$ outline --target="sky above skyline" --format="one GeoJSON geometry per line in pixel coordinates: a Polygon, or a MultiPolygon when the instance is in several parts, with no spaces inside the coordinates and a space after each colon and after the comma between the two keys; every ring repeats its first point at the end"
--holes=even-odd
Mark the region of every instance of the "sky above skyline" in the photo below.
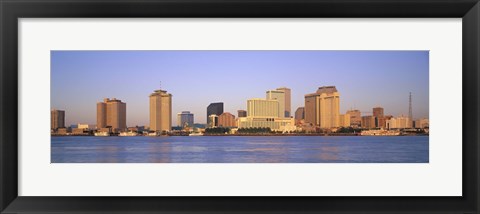
{"type": "Polygon", "coordinates": [[[395,116],[408,115],[408,106],[409,92],[412,92],[413,118],[429,118],[429,51],[423,51],[51,51],[51,108],[66,110],[66,125],[82,123],[96,124],[96,103],[106,98],[118,98],[127,104],[127,126],[149,125],[149,95],[160,87],[172,94],[172,125],[176,126],[176,114],[182,111],[191,111],[194,115],[195,123],[206,123],[206,107],[212,102],[224,102],[224,112],[229,112],[237,116],[237,110],[241,109],[246,110],[246,100],[252,98],[266,98],[266,91],[282,87],[290,87],[292,98],[292,116],[298,107],[304,107],[304,94],[314,93],[320,86],[335,86],[340,94],[340,113],[344,114],[349,109],[359,109],[363,115],[371,114],[373,107],[380,106],[384,108],[385,114],[395,116]]]}

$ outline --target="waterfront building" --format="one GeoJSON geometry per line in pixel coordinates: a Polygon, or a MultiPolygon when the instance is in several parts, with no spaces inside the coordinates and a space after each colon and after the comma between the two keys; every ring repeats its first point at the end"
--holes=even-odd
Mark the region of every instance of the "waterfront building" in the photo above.
{"type": "Polygon", "coordinates": [[[297,130],[296,129],[294,118],[290,118],[280,117],[279,106],[278,100],[256,99],[248,99],[247,102],[247,117],[238,118],[237,123],[238,128],[269,128],[274,131],[280,131],[284,132],[297,130]]]}
{"type": "Polygon", "coordinates": [[[269,100],[274,100],[278,101],[278,117],[285,117],[285,95],[284,91],[274,90],[270,90],[266,92],[266,99],[269,100]]]}
{"type": "Polygon", "coordinates": [[[65,111],[63,110],[52,109],[51,112],[51,130],[56,130],[59,128],[65,128],[65,111]]]}
{"type": "Polygon", "coordinates": [[[348,114],[341,114],[339,117],[339,126],[342,127],[350,127],[350,115],[348,114]]]}
{"type": "Polygon", "coordinates": [[[355,127],[360,127],[361,125],[362,118],[361,116],[361,112],[358,110],[352,110],[354,109],[346,111],[346,114],[350,115],[350,126],[355,127]]]}
{"type": "Polygon", "coordinates": [[[281,88],[277,88],[276,90],[285,92],[284,93],[285,97],[284,102],[285,100],[284,107],[284,112],[285,112],[283,117],[290,117],[292,116],[291,111],[291,89],[286,87],[279,87],[281,88]]]}
{"type": "Polygon", "coordinates": [[[181,113],[177,113],[177,126],[182,127],[193,127],[194,123],[194,114],[189,111],[182,111],[181,113]]]}
{"type": "Polygon", "coordinates": [[[266,93],[266,99],[269,100],[274,100],[278,101],[279,105],[279,117],[282,118],[286,118],[291,116],[291,89],[284,87],[280,87],[282,88],[278,88],[275,90],[268,90],[266,93]]]}
{"type": "Polygon", "coordinates": [[[423,119],[419,119],[415,121],[415,128],[425,128],[429,127],[429,119],[425,118],[421,118],[423,119]]]}
{"type": "Polygon", "coordinates": [[[269,128],[273,131],[279,131],[284,132],[295,131],[296,129],[294,118],[282,118],[254,117],[241,117],[243,118],[238,118],[238,128],[269,128]]]}
{"type": "Polygon", "coordinates": [[[223,102],[218,102],[216,103],[210,103],[208,107],[207,108],[207,123],[209,127],[213,127],[214,121],[210,121],[209,116],[213,114],[217,115],[217,116],[222,114],[224,111],[224,106],[223,102]]]}
{"type": "Polygon", "coordinates": [[[298,125],[302,124],[305,118],[305,112],[304,114],[305,108],[303,107],[298,107],[296,111],[295,112],[295,124],[298,125]]]}
{"type": "Polygon", "coordinates": [[[321,128],[328,128],[339,127],[340,103],[340,95],[335,86],[322,86],[324,87],[319,87],[316,93],[310,94],[305,95],[305,122],[321,128]]]}
{"type": "Polygon", "coordinates": [[[172,122],[172,95],[165,90],[155,90],[154,93],[150,94],[149,98],[150,102],[150,117],[149,115],[150,123],[150,131],[160,132],[165,131],[167,132],[171,130],[172,122]]]}
{"type": "Polygon", "coordinates": [[[399,117],[390,118],[390,119],[386,121],[386,125],[387,129],[397,129],[412,128],[412,123],[409,118],[410,117],[401,116],[399,117]]]}
{"type": "Polygon", "coordinates": [[[260,99],[256,98],[258,99],[251,99],[247,100],[247,117],[260,117],[279,118],[279,104],[278,100],[272,100],[260,99]]]}
{"type": "Polygon", "coordinates": [[[96,127],[96,125],[82,124],[77,124],[77,128],[87,130],[94,130],[96,127]]]}
{"type": "Polygon", "coordinates": [[[386,121],[384,115],[384,109],[381,107],[374,107],[372,111],[373,111],[373,115],[375,118],[375,127],[380,128],[385,128],[386,124],[386,121]]]}
{"type": "Polygon", "coordinates": [[[375,117],[370,115],[371,116],[362,116],[361,119],[362,117],[361,123],[361,127],[364,128],[369,129],[377,127],[375,125],[375,117]]]}
{"type": "Polygon", "coordinates": [[[217,127],[218,125],[218,116],[216,114],[212,114],[210,115],[209,116],[208,120],[209,122],[208,127],[213,128],[213,127],[217,127]]]}
{"type": "Polygon", "coordinates": [[[235,116],[232,114],[228,112],[225,112],[218,116],[218,126],[223,127],[234,127],[238,126],[236,124],[235,116]]]}
{"type": "Polygon", "coordinates": [[[247,111],[243,110],[238,110],[238,117],[247,117],[247,111]]]}
{"type": "Polygon", "coordinates": [[[97,128],[102,128],[111,127],[113,132],[117,132],[122,131],[126,129],[126,103],[122,102],[122,101],[115,98],[111,99],[105,98],[103,102],[97,103],[97,128]]]}

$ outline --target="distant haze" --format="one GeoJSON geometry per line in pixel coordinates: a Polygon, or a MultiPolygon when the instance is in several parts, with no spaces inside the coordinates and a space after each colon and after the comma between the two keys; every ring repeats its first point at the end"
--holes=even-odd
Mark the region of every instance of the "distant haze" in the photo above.
{"type": "Polygon", "coordinates": [[[341,115],[352,108],[371,113],[373,107],[380,106],[384,108],[386,115],[408,115],[408,95],[412,92],[413,118],[429,118],[429,51],[424,51],[51,51],[51,108],[66,110],[66,125],[81,123],[96,124],[96,103],[106,98],[117,98],[127,103],[127,126],[149,125],[149,94],[160,88],[172,94],[172,106],[173,126],[176,126],[176,114],[182,111],[191,111],[194,115],[195,123],[206,123],[206,107],[212,102],[224,102],[224,112],[229,112],[237,116],[237,109],[246,110],[246,100],[252,98],[265,98],[266,91],[280,87],[289,87],[292,93],[292,116],[298,107],[304,106],[304,95],[315,92],[319,86],[335,85],[340,94],[341,115]]]}

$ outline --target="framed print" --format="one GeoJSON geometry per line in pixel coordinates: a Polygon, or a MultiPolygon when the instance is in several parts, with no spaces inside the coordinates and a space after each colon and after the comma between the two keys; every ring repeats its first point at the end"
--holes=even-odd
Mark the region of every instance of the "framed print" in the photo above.
{"type": "Polygon", "coordinates": [[[59,212],[145,212],[298,213],[307,212],[332,213],[478,213],[479,203],[478,91],[479,5],[477,1],[305,1],[142,1],[6,1],[1,2],[2,23],[1,122],[1,176],[0,207],[2,213],[59,212]]]}

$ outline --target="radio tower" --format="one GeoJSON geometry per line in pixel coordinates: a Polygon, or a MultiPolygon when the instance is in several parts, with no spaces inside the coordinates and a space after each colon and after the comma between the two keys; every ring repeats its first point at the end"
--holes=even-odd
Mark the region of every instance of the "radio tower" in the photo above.
{"type": "Polygon", "coordinates": [[[410,91],[409,96],[409,116],[408,114],[410,122],[411,123],[413,124],[412,107],[412,95],[410,91]]]}

